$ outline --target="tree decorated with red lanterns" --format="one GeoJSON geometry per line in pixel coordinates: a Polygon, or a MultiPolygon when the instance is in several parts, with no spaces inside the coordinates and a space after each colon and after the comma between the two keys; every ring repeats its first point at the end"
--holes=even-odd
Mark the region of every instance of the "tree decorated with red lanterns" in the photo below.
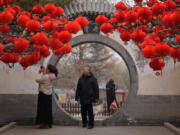
{"type": "Polygon", "coordinates": [[[0,48],[0,60],[11,67],[16,63],[20,63],[23,68],[25,69],[28,67],[38,63],[42,58],[46,58],[50,55],[51,51],[56,55],[67,54],[71,52],[72,48],[69,42],[72,38],[72,34],[78,33],[79,31],[87,26],[89,22],[85,17],[79,16],[74,20],[70,20],[67,18],[62,17],[64,12],[63,8],[62,8],[51,3],[49,3],[44,6],[39,4],[35,5],[30,12],[24,10],[18,5],[14,4],[21,0],[0,0],[1,11],[0,14],[0,37],[1,41],[0,48]]]}
{"type": "Polygon", "coordinates": [[[175,63],[180,60],[180,9],[173,0],[167,0],[163,2],[156,0],[148,0],[145,6],[141,6],[144,5],[143,0],[134,0],[136,6],[130,7],[123,2],[119,2],[115,4],[116,12],[110,19],[103,15],[98,15],[95,21],[99,26],[100,24],[100,29],[107,37],[109,33],[113,33],[116,29],[120,34],[120,38],[124,43],[124,45],[128,45],[128,41],[133,41],[140,49],[145,58],[150,59],[149,66],[155,71],[157,76],[161,74],[157,71],[162,71],[165,65],[164,57],[170,56],[173,58],[175,63]]]}

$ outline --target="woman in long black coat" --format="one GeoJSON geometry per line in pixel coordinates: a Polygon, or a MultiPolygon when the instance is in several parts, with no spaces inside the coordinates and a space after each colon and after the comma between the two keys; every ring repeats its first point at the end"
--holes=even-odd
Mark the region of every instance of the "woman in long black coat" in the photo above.
{"type": "Polygon", "coordinates": [[[116,101],[115,89],[115,85],[113,80],[111,79],[106,85],[106,92],[107,100],[108,112],[110,112],[110,107],[113,101],[116,101]]]}

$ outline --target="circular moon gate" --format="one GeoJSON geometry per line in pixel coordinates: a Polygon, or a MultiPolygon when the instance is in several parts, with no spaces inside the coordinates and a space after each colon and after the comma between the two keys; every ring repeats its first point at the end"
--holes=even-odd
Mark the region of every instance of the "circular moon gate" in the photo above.
{"type": "MultiPolygon", "coordinates": [[[[81,45],[85,43],[97,43],[108,46],[109,47],[119,54],[122,57],[126,64],[127,65],[130,77],[130,87],[128,93],[128,95],[126,101],[126,107],[133,102],[133,99],[135,99],[137,95],[138,85],[138,75],[135,63],[133,59],[126,49],[116,41],[110,38],[106,37],[102,35],[96,34],[85,34],[83,35],[77,36],[73,38],[70,42],[71,46],[74,47],[81,45]]],[[[106,125],[106,123],[112,122],[113,120],[117,120],[117,118],[120,120],[125,120],[126,114],[124,114],[124,112],[126,108],[121,108],[118,112],[103,121],[103,124],[106,125]]],[[[62,55],[60,56],[52,55],[48,63],[56,66],[62,56],[62,55]]],[[[72,117],[64,111],[62,109],[59,104],[59,108],[61,108],[61,112],[65,114],[67,118],[67,115],[70,119],[74,120],[74,118],[72,117]]]]}

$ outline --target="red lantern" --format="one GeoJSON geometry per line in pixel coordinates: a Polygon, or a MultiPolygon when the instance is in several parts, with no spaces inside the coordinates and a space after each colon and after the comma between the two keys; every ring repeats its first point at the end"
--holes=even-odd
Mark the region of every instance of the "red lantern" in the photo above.
{"type": "Polygon", "coordinates": [[[45,22],[43,26],[45,30],[45,32],[47,32],[48,33],[53,31],[53,29],[54,31],[57,26],[57,24],[52,21],[47,21],[49,22],[45,22]]]}
{"type": "Polygon", "coordinates": [[[173,48],[170,49],[170,54],[172,58],[173,58],[175,63],[176,63],[176,59],[180,59],[180,48],[175,49],[173,48]]]}
{"type": "Polygon", "coordinates": [[[9,37],[7,40],[8,43],[10,43],[14,42],[17,38],[15,37],[9,37]]]}
{"type": "Polygon", "coordinates": [[[116,13],[114,15],[117,20],[118,23],[123,23],[125,20],[125,15],[124,11],[120,11],[122,10],[119,11],[116,13]]]}
{"type": "Polygon", "coordinates": [[[48,38],[45,33],[41,32],[38,33],[31,38],[31,41],[35,43],[36,44],[41,45],[49,43],[48,42],[48,38]]]}
{"type": "Polygon", "coordinates": [[[170,51],[170,47],[164,42],[160,42],[162,43],[158,43],[155,47],[155,51],[157,55],[157,56],[162,57],[169,55],[170,51]]]}
{"type": "Polygon", "coordinates": [[[45,6],[45,10],[48,14],[52,14],[55,13],[57,8],[56,7],[54,4],[48,4],[45,6]]]}
{"type": "Polygon", "coordinates": [[[166,9],[168,10],[172,10],[176,8],[176,3],[172,0],[168,0],[163,3],[166,5],[166,9]]]}
{"type": "Polygon", "coordinates": [[[57,38],[64,44],[68,43],[72,38],[72,34],[67,31],[61,31],[61,32],[57,34],[57,38]]]}
{"type": "Polygon", "coordinates": [[[14,5],[13,7],[12,5],[12,10],[13,8],[16,12],[15,16],[19,14],[21,10],[21,9],[18,5],[14,5]]]}
{"type": "Polygon", "coordinates": [[[180,35],[177,35],[176,37],[176,41],[180,43],[180,35]]]}
{"type": "Polygon", "coordinates": [[[108,18],[103,15],[98,15],[95,20],[97,24],[101,25],[102,24],[108,21],[108,18]]]}
{"type": "Polygon", "coordinates": [[[49,48],[44,45],[43,44],[40,48],[40,55],[44,57],[48,57],[50,54],[49,48]]]}
{"type": "Polygon", "coordinates": [[[44,16],[41,21],[43,24],[46,22],[50,21],[51,17],[49,16],[44,16]]]}
{"type": "Polygon", "coordinates": [[[113,25],[110,23],[105,23],[101,25],[100,30],[104,33],[106,34],[113,31],[114,29],[113,25]]]}
{"type": "Polygon", "coordinates": [[[129,13],[128,11],[125,19],[127,23],[131,25],[135,25],[137,23],[138,19],[138,14],[134,11],[129,11],[129,13]]]}
{"type": "Polygon", "coordinates": [[[117,19],[115,17],[111,17],[113,18],[109,18],[111,19],[107,22],[115,24],[117,23],[117,19]]]}
{"type": "Polygon", "coordinates": [[[26,15],[20,15],[17,19],[17,24],[21,26],[22,28],[26,28],[26,24],[29,20],[30,22],[30,17],[26,15]]]}
{"type": "Polygon", "coordinates": [[[81,26],[81,28],[86,28],[84,27],[88,26],[89,23],[86,17],[79,16],[76,20],[81,26]]]}
{"type": "Polygon", "coordinates": [[[149,64],[151,68],[155,71],[162,70],[165,65],[165,63],[163,59],[161,58],[154,58],[154,60],[153,58],[149,64]]]}
{"type": "Polygon", "coordinates": [[[61,48],[59,48],[63,50],[60,50],[64,53],[62,54],[67,54],[71,52],[72,48],[70,44],[68,43],[66,44],[61,48]]]}
{"type": "Polygon", "coordinates": [[[176,23],[176,17],[177,17],[175,13],[170,13],[165,15],[162,17],[163,24],[164,23],[167,27],[171,27],[175,25],[176,23]]]}
{"type": "Polygon", "coordinates": [[[49,40],[48,45],[52,50],[56,50],[64,46],[63,45],[63,44],[59,39],[55,38],[51,38],[53,39],[49,40]]]}
{"type": "Polygon", "coordinates": [[[4,46],[1,44],[0,45],[0,56],[3,55],[4,46]]]}
{"type": "Polygon", "coordinates": [[[26,57],[24,57],[20,60],[19,64],[20,63],[24,70],[29,66],[29,64],[26,57]]]}
{"type": "Polygon", "coordinates": [[[119,2],[116,4],[115,5],[116,10],[125,10],[127,8],[125,4],[123,2],[119,2]]]}
{"type": "Polygon", "coordinates": [[[154,46],[148,45],[146,47],[142,49],[142,54],[143,54],[145,58],[152,58],[156,57],[155,48],[154,46]]]}
{"type": "Polygon", "coordinates": [[[63,16],[61,15],[65,12],[64,11],[61,7],[56,7],[56,11],[55,12],[50,14],[50,15],[52,18],[56,18],[60,16],[63,16]]]}
{"type": "Polygon", "coordinates": [[[142,47],[140,48],[145,48],[147,45],[154,46],[158,43],[154,41],[156,40],[154,40],[150,38],[146,38],[140,46],[142,47]]]}
{"type": "Polygon", "coordinates": [[[28,39],[27,41],[25,38],[20,38],[18,39],[17,39],[13,47],[14,51],[17,53],[22,53],[28,51],[29,45],[28,39]]]}
{"type": "Polygon", "coordinates": [[[74,21],[70,21],[66,24],[65,25],[65,29],[67,30],[71,33],[75,34],[81,30],[81,27],[78,22],[74,21]]]}
{"type": "Polygon", "coordinates": [[[14,63],[18,62],[19,58],[16,53],[6,53],[2,55],[1,58],[2,61],[7,64],[10,63],[14,63]]]}
{"type": "Polygon", "coordinates": [[[165,30],[165,27],[162,25],[157,25],[152,29],[157,33],[152,33],[157,36],[161,39],[161,42],[165,37],[167,34],[167,32],[163,30],[165,30]]]}
{"type": "Polygon", "coordinates": [[[164,10],[165,12],[166,6],[164,3],[157,2],[159,3],[155,3],[152,7],[152,8],[153,17],[154,15],[156,20],[158,16],[162,14],[163,14],[164,10]]]}
{"type": "Polygon", "coordinates": [[[147,7],[143,7],[139,9],[138,12],[139,20],[142,24],[146,24],[150,22],[152,19],[152,11],[147,7]]]}
{"type": "Polygon", "coordinates": [[[44,13],[45,10],[43,6],[41,5],[35,5],[32,9],[32,11],[36,14],[40,14],[40,15],[44,13]]]}
{"type": "Polygon", "coordinates": [[[14,17],[11,12],[7,11],[4,11],[0,13],[0,23],[10,23],[14,18],[14,17]]]}
{"type": "Polygon", "coordinates": [[[25,57],[26,62],[27,60],[28,66],[29,66],[33,65],[38,63],[38,62],[41,58],[40,54],[36,53],[32,53],[34,54],[30,54],[25,57]]]}
{"type": "Polygon", "coordinates": [[[0,33],[1,31],[2,35],[6,35],[8,32],[9,34],[10,28],[8,25],[0,25],[0,33]]]}
{"type": "Polygon", "coordinates": [[[131,39],[131,35],[130,32],[126,31],[125,31],[120,34],[120,38],[121,38],[123,42],[124,40],[124,45],[127,45],[127,42],[131,39]]]}
{"type": "Polygon", "coordinates": [[[133,30],[135,31],[131,34],[131,38],[136,42],[140,42],[143,41],[146,35],[146,33],[139,29],[137,30],[133,30]]]}
{"type": "Polygon", "coordinates": [[[31,20],[26,23],[26,27],[27,27],[29,31],[34,32],[35,32],[39,31],[40,27],[40,23],[38,21],[34,20],[31,20]]]}

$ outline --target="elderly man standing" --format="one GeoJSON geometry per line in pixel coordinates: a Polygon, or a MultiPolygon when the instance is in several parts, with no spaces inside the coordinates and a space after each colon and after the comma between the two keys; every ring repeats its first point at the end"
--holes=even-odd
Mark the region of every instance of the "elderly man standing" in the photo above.
{"type": "Polygon", "coordinates": [[[93,107],[93,103],[94,103],[98,102],[99,98],[99,88],[97,80],[94,76],[90,69],[90,67],[86,66],[83,69],[83,74],[80,78],[77,85],[76,96],[76,101],[80,101],[81,107],[81,111],[82,121],[83,127],[87,127],[88,124],[88,129],[92,129],[94,126],[94,120],[93,107]],[[89,121],[87,118],[88,115],[89,121]]]}

